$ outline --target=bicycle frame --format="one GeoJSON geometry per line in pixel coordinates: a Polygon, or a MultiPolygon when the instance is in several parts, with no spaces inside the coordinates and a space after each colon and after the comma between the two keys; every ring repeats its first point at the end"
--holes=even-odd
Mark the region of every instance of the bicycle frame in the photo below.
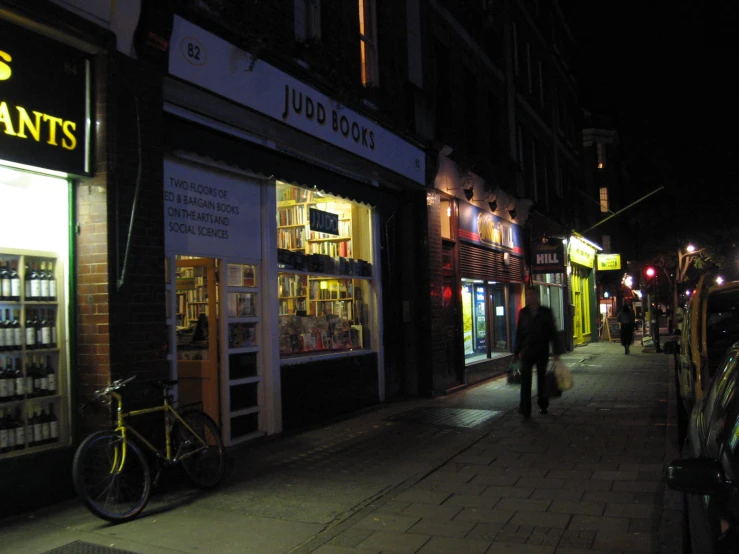
{"type": "Polygon", "coordinates": [[[121,449],[120,462],[114,460],[113,470],[117,472],[124,466],[126,455],[126,434],[129,430],[136,438],[159,458],[171,464],[175,464],[208,448],[205,440],[196,433],[170,404],[168,395],[164,396],[163,405],[124,412],[122,395],[111,390],[108,394],[115,400],[117,406],[116,411],[116,423],[115,432],[120,434],[123,440],[121,449]],[[127,419],[159,412],[164,413],[165,448],[164,453],[154,446],[133,427],[127,421],[127,419]],[[172,453],[172,444],[170,428],[170,417],[184,426],[200,443],[200,447],[178,457],[172,453]]]}

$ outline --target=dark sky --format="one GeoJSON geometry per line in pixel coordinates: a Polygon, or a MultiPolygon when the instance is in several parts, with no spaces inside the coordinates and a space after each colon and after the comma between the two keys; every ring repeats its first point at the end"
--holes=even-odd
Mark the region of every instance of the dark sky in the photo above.
{"type": "MultiPolygon", "coordinates": [[[[656,195],[650,208],[657,206],[686,213],[717,213],[698,208],[711,206],[711,210],[724,210],[727,218],[736,211],[739,179],[739,111],[737,107],[739,72],[739,2],[719,0],[687,3],[659,0],[611,2],[582,2],[563,0],[561,4],[579,44],[575,67],[581,103],[587,109],[616,116],[630,165],[631,180],[645,193],[663,184],[666,190],[656,195]]],[[[701,224],[696,220],[681,225],[701,224]]]]}

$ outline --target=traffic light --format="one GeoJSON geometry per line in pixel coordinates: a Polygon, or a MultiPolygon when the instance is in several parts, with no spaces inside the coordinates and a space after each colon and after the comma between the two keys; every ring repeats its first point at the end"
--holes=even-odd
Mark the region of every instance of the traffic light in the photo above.
{"type": "Polygon", "coordinates": [[[648,279],[652,279],[656,274],[656,269],[652,266],[647,266],[645,269],[645,274],[648,279]]]}

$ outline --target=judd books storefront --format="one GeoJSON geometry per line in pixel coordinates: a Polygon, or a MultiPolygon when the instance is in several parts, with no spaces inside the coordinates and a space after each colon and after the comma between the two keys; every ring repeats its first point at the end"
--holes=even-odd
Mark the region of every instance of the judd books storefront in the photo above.
{"type": "Polygon", "coordinates": [[[421,191],[425,180],[425,159],[422,150],[295,78],[176,15],[170,43],[169,76],[164,85],[165,132],[168,155],[164,161],[165,247],[167,254],[171,373],[180,380],[180,400],[199,401],[222,427],[225,442],[232,444],[366,406],[384,400],[382,263],[379,224],[382,213],[397,201],[385,184],[421,191]]]}

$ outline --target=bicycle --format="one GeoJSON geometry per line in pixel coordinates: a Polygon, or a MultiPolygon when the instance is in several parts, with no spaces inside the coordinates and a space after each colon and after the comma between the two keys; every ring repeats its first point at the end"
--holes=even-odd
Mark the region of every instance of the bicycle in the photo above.
{"type": "Polygon", "coordinates": [[[151,493],[152,483],[150,465],[137,441],[150,450],[158,461],[157,473],[153,483],[155,487],[163,467],[181,465],[191,482],[197,487],[207,490],[217,486],[224,475],[224,446],[217,424],[201,410],[187,409],[181,413],[172,406],[169,390],[177,381],[159,381],[163,394],[163,404],[152,407],[124,412],[122,395],[116,392],[133,380],[134,376],[123,380],[118,380],[95,392],[93,398],[88,404],[101,400],[116,405],[116,415],[113,429],[94,432],[79,445],[73,460],[73,480],[77,494],[90,511],[98,517],[114,523],[129,521],[137,517],[147,504],[151,493]],[[130,425],[129,419],[153,413],[164,413],[164,448],[157,448],[130,425]],[[128,435],[133,435],[138,441],[132,440],[128,435]]]}

